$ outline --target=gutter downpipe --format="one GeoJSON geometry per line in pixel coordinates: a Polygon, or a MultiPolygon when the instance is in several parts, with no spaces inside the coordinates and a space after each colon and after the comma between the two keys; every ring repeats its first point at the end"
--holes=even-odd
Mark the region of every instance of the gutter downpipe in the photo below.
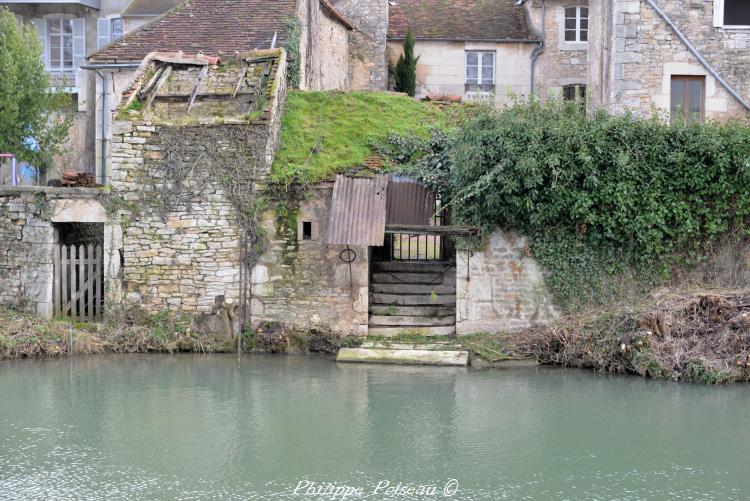
{"type": "Polygon", "coordinates": [[[106,186],[107,182],[106,161],[107,131],[107,113],[108,103],[107,80],[105,74],[102,70],[113,69],[134,69],[139,67],[141,63],[112,63],[108,64],[96,64],[82,65],[80,69],[89,70],[93,70],[101,78],[102,84],[102,113],[101,136],[101,184],[106,186]]]}
{"type": "Polygon", "coordinates": [[[683,43],[687,46],[689,50],[712,76],[738,101],[743,105],[745,109],[750,110],[750,105],[728,82],[723,79],[713,67],[702,55],[698,50],[687,38],[662,9],[652,0],[645,0],[669,26],[683,43]]]}
{"type": "Polygon", "coordinates": [[[535,92],[535,67],[537,59],[544,52],[546,35],[545,18],[545,12],[546,8],[545,4],[545,0],[541,0],[541,25],[542,29],[541,31],[542,39],[537,47],[534,48],[531,54],[530,67],[530,96],[533,96],[535,92]]]}
{"type": "Polygon", "coordinates": [[[95,70],[95,73],[101,78],[102,84],[102,113],[101,136],[101,182],[104,187],[107,183],[106,165],[107,127],[107,97],[106,78],[103,72],[99,69],[95,70]]]}

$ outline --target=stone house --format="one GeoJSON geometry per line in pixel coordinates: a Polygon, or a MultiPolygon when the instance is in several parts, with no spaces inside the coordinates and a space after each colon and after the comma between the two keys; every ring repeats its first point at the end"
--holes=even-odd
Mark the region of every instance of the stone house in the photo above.
{"type": "Polygon", "coordinates": [[[542,39],[528,26],[524,9],[511,0],[491,2],[476,0],[455,3],[438,0],[400,0],[389,9],[388,42],[388,61],[394,67],[409,27],[415,38],[415,55],[420,58],[417,67],[417,96],[456,96],[470,100],[489,100],[498,105],[508,102],[512,95],[529,95],[531,72],[530,57],[542,39]]]}
{"type": "Polygon", "coordinates": [[[750,4],[743,0],[591,0],[591,29],[588,70],[591,106],[602,107],[614,113],[629,111],[647,115],[653,108],[672,118],[727,120],[734,117],[746,117],[750,104],[750,4]]]}
{"type": "Polygon", "coordinates": [[[95,75],[82,69],[87,54],[120,38],[154,17],[162,14],[179,3],[179,0],[146,1],[142,0],[86,0],[67,2],[52,1],[24,2],[2,0],[0,4],[10,9],[15,15],[18,22],[34,24],[42,42],[44,63],[50,76],[51,87],[71,94],[76,118],[70,132],[69,153],[57,161],[58,170],[88,170],[93,159],[95,142],[93,122],[87,118],[90,104],[96,102],[97,90],[95,75]]]}
{"type": "Polygon", "coordinates": [[[96,70],[106,84],[96,106],[95,117],[97,142],[95,160],[97,179],[106,181],[112,168],[108,163],[111,135],[108,117],[118,107],[120,96],[133,77],[143,60],[153,51],[179,51],[217,56],[231,56],[236,52],[284,46],[292,28],[290,20],[296,17],[299,21],[299,55],[293,62],[299,69],[300,88],[314,90],[347,89],[348,46],[346,42],[351,25],[327,0],[281,0],[272,4],[261,0],[190,0],[123,38],[88,56],[88,68],[96,70]]]}

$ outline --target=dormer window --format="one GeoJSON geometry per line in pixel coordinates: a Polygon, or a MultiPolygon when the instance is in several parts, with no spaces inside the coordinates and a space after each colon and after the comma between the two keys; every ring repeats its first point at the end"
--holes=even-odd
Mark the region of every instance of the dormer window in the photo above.
{"type": "Polygon", "coordinates": [[[714,25],[718,27],[735,28],[750,28],[750,3],[746,0],[714,0],[714,25]]]}

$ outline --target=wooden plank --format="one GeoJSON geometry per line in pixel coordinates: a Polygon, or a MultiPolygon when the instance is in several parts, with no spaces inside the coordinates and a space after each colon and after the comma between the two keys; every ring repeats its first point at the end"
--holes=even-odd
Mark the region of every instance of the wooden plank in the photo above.
{"type": "Polygon", "coordinates": [[[398,225],[394,224],[385,226],[385,233],[396,234],[425,235],[450,235],[465,236],[476,235],[479,231],[477,227],[469,226],[447,226],[425,225],[398,225]]]}
{"type": "Polygon", "coordinates": [[[76,296],[78,301],[79,321],[83,322],[86,321],[85,310],[85,249],[84,245],[80,245],[78,249],[78,275],[79,273],[78,290],[76,296]]]}
{"type": "Polygon", "coordinates": [[[148,111],[156,96],[161,88],[166,82],[171,74],[173,67],[169,65],[164,71],[155,85],[153,89],[150,93],[144,108],[144,112],[148,111]]]}
{"type": "Polygon", "coordinates": [[[95,320],[94,312],[94,305],[95,301],[94,296],[94,265],[95,263],[93,251],[94,247],[90,243],[87,250],[88,254],[88,272],[87,283],[88,287],[87,308],[87,316],[90,322],[95,320]]]}
{"type": "Polygon", "coordinates": [[[67,316],[69,306],[68,303],[68,276],[69,272],[68,263],[68,247],[60,244],[61,258],[61,316],[67,316]]]}
{"type": "Polygon", "coordinates": [[[103,264],[103,255],[102,248],[99,244],[96,248],[96,296],[95,313],[97,319],[101,319],[102,313],[102,307],[103,303],[102,292],[103,264]]]}
{"type": "Polygon", "coordinates": [[[61,314],[61,271],[60,267],[61,263],[61,245],[54,245],[54,263],[53,294],[53,300],[54,316],[59,317],[61,314]]]}
{"type": "Polygon", "coordinates": [[[138,91],[138,95],[142,97],[146,95],[153,87],[159,79],[163,73],[166,67],[160,67],[155,73],[148,83],[138,91]]]}
{"type": "Polygon", "coordinates": [[[244,62],[241,69],[240,74],[233,93],[232,94],[232,98],[235,98],[245,79],[248,67],[248,63],[244,62]]]}
{"type": "Polygon", "coordinates": [[[77,289],[76,284],[76,249],[75,245],[71,245],[70,248],[70,316],[74,321],[77,317],[76,296],[77,289]]]}
{"type": "Polygon", "coordinates": [[[208,67],[206,64],[201,70],[196,80],[196,82],[192,92],[191,93],[187,106],[188,115],[193,105],[195,100],[201,83],[207,74],[208,72],[208,67]]]}

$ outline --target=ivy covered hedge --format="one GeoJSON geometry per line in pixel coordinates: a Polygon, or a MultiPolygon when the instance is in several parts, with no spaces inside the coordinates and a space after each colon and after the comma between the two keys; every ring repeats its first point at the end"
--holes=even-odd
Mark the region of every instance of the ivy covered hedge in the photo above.
{"type": "Polygon", "coordinates": [[[601,112],[590,118],[568,102],[524,103],[500,110],[484,110],[451,134],[436,130],[428,141],[392,135],[380,149],[405,171],[419,178],[450,200],[453,222],[477,225],[486,233],[498,227],[531,236],[534,255],[550,270],[548,282],[563,307],[605,300],[616,274],[636,274],[643,285],[651,285],[666,276],[676,263],[692,265],[706,258],[715,243],[728,239],[743,241],[747,236],[750,211],[750,128],[746,122],[669,125],[657,117],[612,116],[601,112]]]}

